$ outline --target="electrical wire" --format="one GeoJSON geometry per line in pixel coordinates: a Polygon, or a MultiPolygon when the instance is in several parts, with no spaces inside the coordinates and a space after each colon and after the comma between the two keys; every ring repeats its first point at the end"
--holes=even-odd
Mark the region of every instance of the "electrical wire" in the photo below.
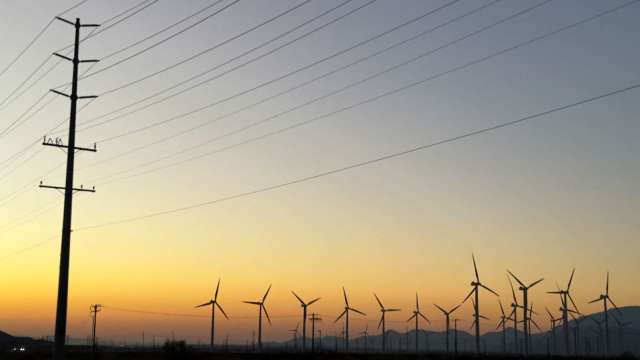
{"type": "MultiPolygon", "coordinates": [[[[262,104],[322,79],[354,66],[391,50],[432,32],[484,9],[503,0],[495,0],[478,8],[472,10],[438,25],[430,28],[406,39],[395,43],[387,47],[342,66],[280,92],[231,112],[207,121],[179,132],[126,151],[111,157],[88,165],[86,168],[95,166],[136,152],[186,134],[218,121],[262,104]]],[[[291,75],[309,68],[325,60],[333,58],[350,50],[355,48],[355,46],[351,46],[322,59],[288,73],[275,79],[265,82],[250,89],[235,94],[217,102],[217,104],[227,101],[267,85],[291,75]]],[[[357,44],[362,44],[365,42],[360,42],[357,44]]]]}
{"type": "Polygon", "coordinates": [[[263,193],[272,191],[307,182],[328,176],[345,172],[421,151],[456,142],[472,137],[492,132],[501,129],[517,125],[555,113],[616,95],[631,91],[640,88],[640,83],[631,85],[574,102],[556,107],[511,121],[505,122],[434,142],[410,148],[342,167],[326,171],[265,187],[220,198],[146,214],[77,228],[73,231],[82,231],[91,230],[144,220],[186,211],[263,193]]]}
{"type": "MultiPolygon", "coordinates": [[[[175,33],[170,36],[155,43],[135,53],[115,62],[97,70],[93,72],[87,74],[79,78],[78,81],[83,80],[94,76],[108,70],[113,68],[134,58],[166,42],[174,38],[212,18],[227,9],[238,3],[241,0],[233,0],[232,2],[226,5],[222,8],[218,10],[204,18],[189,26],[175,33]]],[[[307,1],[312,1],[310,0],[304,0],[307,1]]]]}

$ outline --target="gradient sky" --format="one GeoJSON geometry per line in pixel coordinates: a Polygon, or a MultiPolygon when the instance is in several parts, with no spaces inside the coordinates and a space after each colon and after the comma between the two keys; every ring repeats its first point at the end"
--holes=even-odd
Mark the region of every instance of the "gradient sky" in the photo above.
{"type": "MultiPolygon", "coordinates": [[[[533,120],[527,123],[279,190],[137,222],[76,231],[72,238],[69,335],[82,338],[89,334],[88,305],[99,302],[111,307],[99,315],[102,339],[137,341],[142,331],[159,338],[170,336],[205,341],[208,335],[208,319],[130,314],[114,308],[208,315],[192,307],[208,299],[217,278],[222,277],[221,303],[235,320],[219,322],[219,334],[243,343],[255,328],[256,309],[240,301],[258,299],[270,283],[275,284],[267,304],[275,322],[265,335],[266,340],[285,340],[301,312],[290,289],[307,298],[322,296],[314,310],[324,315],[323,332],[329,335],[341,328],[331,322],[342,311],[341,286],[348,288],[352,304],[366,313],[372,327],[379,317],[373,291],[389,306],[403,308],[403,314],[393,314],[391,328],[404,331],[416,290],[436,331],[444,325],[432,302],[449,307],[463,300],[473,276],[471,253],[476,253],[482,280],[509,301],[507,267],[529,282],[546,277],[530,295],[537,309],[559,307],[558,299],[543,293],[567,282],[572,267],[577,268],[574,297],[585,312],[599,311],[600,306],[584,304],[602,292],[606,270],[612,271],[611,295],[619,306],[637,304],[640,292],[637,286],[640,222],[639,103],[636,90],[533,120]]],[[[97,193],[75,196],[74,229],[220,198],[299,178],[519,118],[638,83],[640,5],[635,4],[559,34],[416,87],[296,129],[175,167],[128,179],[116,176],[117,181],[99,185],[113,174],[239,128],[350,84],[539,3],[535,1],[502,1],[396,49],[286,95],[207,126],[198,131],[97,166],[89,165],[228,113],[355,60],[481,6],[487,2],[464,0],[366,45],[259,90],[163,126],[112,141],[98,142],[98,153],[82,153],[77,159],[76,184],[97,185],[97,193]]],[[[61,151],[36,145],[0,173],[2,199],[27,185],[26,190],[0,204],[0,264],[3,292],[0,302],[0,330],[31,336],[52,335],[57,282],[62,195],[35,187],[41,176],[49,184],[63,184],[64,166],[44,176],[54,166],[65,161],[61,151]]],[[[78,145],[87,145],[235,94],[375,35],[448,2],[380,0],[309,37],[193,91],[111,123],[78,133],[78,145]]],[[[433,74],[437,74],[617,6],[627,1],[564,0],[549,2],[532,11],[373,80],[258,126],[152,166],[212,151],[353,104],[433,74]]],[[[97,94],[162,68],[227,39],[295,5],[301,1],[242,1],[202,24],[129,61],[79,83],[81,95],[97,94]]],[[[235,56],[290,29],[341,2],[314,0],[280,19],[188,63],[149,80],[96,100],[79,115],[79,127],[85,121],[137,100],[235,56]]],[[[160,0],[132,18],[83,43],[81,57],[98,58],[151,34],[213,2],[160,0]]],[[[7,65],[50,19],[75,1],[5,2],[0,13],[0,69],[7,65]]],[[[73,29],[57,21],[7,73],[0,77],[1,101],[50,53],[71,43],[73,29]]],[[[43,135],[68,115],[68,102],[61,97],[2,139],[2,161],[43,135]]],[[[0,108],[0,120],[3,130],[48,90],[69,80],[72,68],[64,62],[17,100],[0,108]]],[[[88,22],[100,22],[138,3],[134,1],[89,1],[64,16],[88,22]]],[[[367,2],[355,0],[244,59],[249,59],[367,2]]],[[[481,311],[492,320],[482,323],[483,331],[494,330],[499,310],[496,298],[486,293],[481,295],[481,311]]],[[[97,70],[143,48],[144,44],[98,64],[97,70]]],[[[467,327],[471,322],[470,303],[457,314],[467,327]]],[[[363,331],[365,319],[354,320],[353,333],[363,331]]],[[[175,33],[193,20],[145,44],[175,33]]],[[[211,74],[233,67],[241,59],[211,74]]]]}

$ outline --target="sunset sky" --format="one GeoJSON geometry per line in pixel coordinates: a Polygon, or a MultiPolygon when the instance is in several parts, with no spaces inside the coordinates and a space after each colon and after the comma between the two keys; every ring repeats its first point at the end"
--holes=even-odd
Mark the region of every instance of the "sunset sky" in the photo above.
{"type": "MultiPolygon", "coordinates": [[[[98,153],[80,152],[76,160],[76,185],[96,186],[96,193],[75,194],[71,259],[69,336],[83,339],[90,333],[89,305],[99,303],[107,306],[100,315],[100,339],[130,342],[171,336],[205,342],[208,337],[208,310],[192,308],[210,299],[217,279],[222,278],[220,302],[233,319],[219,322],[218,340],[228,334],[231,342],[244,343],[255,329],[257,309],[240,301],[259,299],[271,282],[274,286],[266,303],[274,324],[265,330],[265,341],[288,339],[302,312],[291,290],[306,298],[323,297],[312,309],[323,315],[322,332],[331,335],[343,326],[332,322],[343,309],[341,286],[346,286],[352,305],[368,315],[353,318],[352,334],[376,327],[380,314],[372,292],[404,312],[391,314],[390,328],[404,332],[417,291],[432,330],[443,330],[443,319],[432,303],[452,308],[470,291],[475,253],[482,282],[496,290],[505,306],[512,301],[505,269],[510,269],[527,282],[545,278],[530,294],[536,309],[559,309],[559,299],[545,293],[565,284],[575,266],[574,297],[584,313],[600,311],[601,304],[585,304],[603,292],[606,271],[611,271],[611,296],[618,306],[639,304],[640,164],[639,88],[501,129],[309,181],[226,201],[213,201],[318,174],[542,112],[640,83],[638,35],[640,31],[640,5],[635,1],[564,0],[560,1],[344,0],[222,1],[200,14],[121,53],[105,57],[213,4],[213,0],[171,1],[87,1],[62,16],[88,23],[103,23],[105,30],[81,43],[81,59],[104,59],[88,72],[103,70],[79,82],[80,95],[102,95],[78,114],[77,146],[97,146],[98,153]],[[437,29],[366,60],[246,110],[241,109],[433,28],[437,29]],[[430,15],[254,91],[243,92],[343,50],[440,7],[430,15]],[[615,8],[622,8],[457,71],[451,70],[615,8]],[[113,114],[109,113],[223,63],[210,73],[155,98],[113,114]],[[121,118],[116,117],[222,72],[214,81],[121,118]],[[114,90],[234,37],[238,37],[188,62],[120,90],[114,90]],[[349,15],[237,70],[226,71],[344,15],[349,15]],[[311,101],[430,51],[429,55],[317,101],[311,101]],[[429,77],[434,79],[344,111],[340,110],[429,77]],[[148,126],[232,96],[228,101],[145,130],[148,126]],[[196,315],[200,317],[135,314],[121,309],[196,315]],[[292,32],[234,61],[227,61],[294,28],[292,32]],[[257,140],[252,139],[315,118],[319,120],[257,140]],[[292,11],[240,37],[235,36],[296,6],[292,11]],[[118,23],[113,17],[130,8],[138,13],[118,23]],[[226,9],[186,31],[177,33],[227,5],[226,9]],[[122,63],[106,68],[166,38],[163,42],[122,63]],[[211,201],[210,205],[177,212],[171,210],[211,201]],[[164,211],[168,213],[125,223],[118,222],[164,211]],[[462,38],[506,18],[488,30],[462,38]],[[162,166],[204,155],[174,166],[162,166]],[[241,132],[243,126],[266,120],[241,132]],[[179,135],[202,123],[202,128],[179,135]]],[[[56,191],[37,188],[40,180],[52,185],[64,185],[64,153],[38,143],[44,134],[66,139],[66,125],[51,131],[70,114],[68,100],[45,92],[71,80],[71,65],[63,62],[36,82],[58,59],[52,58],[17,91],[13,92],[48,56],[73,42],[73,27],[54,21],[29,49],[0,78],[0,219],[0,284],[0,331],[36,337],[53,334],[63,196],[56,191]],[[32,116],[23,116],[54,100],[32,116]]],[[[80,0],[4,2],[0,16],[0,73],[51,19],[80,0]]],[[[494,330],[500,309],[495,295],[481,293],[482,332],[494,330]]],[[[471,323],[471,303],[456,313],[466,330],[471,323]]],[[[549,321],[541,315],[539,323],[545,330],[549,321]]]]}

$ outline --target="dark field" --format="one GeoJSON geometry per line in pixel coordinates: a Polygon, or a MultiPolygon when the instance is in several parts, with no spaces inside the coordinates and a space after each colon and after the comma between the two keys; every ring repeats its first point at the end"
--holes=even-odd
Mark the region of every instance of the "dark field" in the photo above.
{"type": "MultiPolygon", "coordinates": [[[[484,355],[477,356],[466,354],[461,354],[456,356],[443,354],[405,354],[401,353],[393,354],[349,354],[331,353],[309,354],[275,352],[258,354],[250,353],[210,353],[196,352],[178,353],[156,352],[105,352],[94,354],[83,352],[72,352],[67,355],[68,360],[81,359],[112,360],[147,359],[165,359],[224,360],[247,360],[306,359],[329,360],[354,360],[377,359],[383,360],[402,359],[461,359],[524,359],[524,356],[484,355]]],[[[50,353],[39,352],[41,353],[0,353],[0,359],[14,360],[51,359],[50,353]]],[[[561,356],[530,356],[525,359],[569,359],[561,356]]],[[[631,355],[627,356],[609,357],[609,359],[637,359],[631,355]]],[[[590,359],[601,359],[601,357],[580,357],[590,359]]],[[[575,356],[570,359],[577,359],[575,356]]]]}

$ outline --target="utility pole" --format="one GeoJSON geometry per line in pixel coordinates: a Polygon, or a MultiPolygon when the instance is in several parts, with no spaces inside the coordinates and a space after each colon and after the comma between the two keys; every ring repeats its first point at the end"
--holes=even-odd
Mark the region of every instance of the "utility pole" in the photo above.
{"type": "Polygon", "coordinates": [[[90,306],[90,312],[92,316],[92,338],[91,336],[92,342],[91,341],[92,347],[92,351],[94,354],[97,350],[96,332],[97,328],[97,313],[100,312],[103,305],[99,304],[95,304],[90,306]]]}
{"type": "Polygon", "coordinates": [[[312,329],[311,334],[312,332],[311,344],[312,352],[315,352],[315,329],[316,321],[321,321],[321,319],[316,313],[312,313],[309,319],[311,322],[312,329]]]}
{"type": "Polygon", "coordinates": [[[76,18],[75,23],[60,17],[55,18],[75,27],[74,55],[72,59],[56,53],[54,55],[73,63],[72,86],[72,91],[70,95],[54,90],[50,90],[57,94],[68,97],[70,101],[70,108],[68,142],[65,146],[59,138],[54,141],[45,139],[43,145],[67,149],[66,178],[65,187],[51,186],[40,184],[40,187],[60,190],[64,190],[64,207],[62,231],[60,263],[57,303],[53,360],[63,360],[65,356],[66,325],[67,319],[68,291],[70,246],[72,215],[72,201],[73,193],[78,191],[89,192],[95,192],[96,189],[74,188],[73,183],[75,151],[96,151],[96,147],[90,148],[81,148],[75,146],[77,99],[95,98],[97,96],[78,96],[78,68],[80,63],[95,62],[99,60],[79,60],[80,31],[81,27],[97,27],[97,24],[81,24],[80,19],[76,18]]]}

